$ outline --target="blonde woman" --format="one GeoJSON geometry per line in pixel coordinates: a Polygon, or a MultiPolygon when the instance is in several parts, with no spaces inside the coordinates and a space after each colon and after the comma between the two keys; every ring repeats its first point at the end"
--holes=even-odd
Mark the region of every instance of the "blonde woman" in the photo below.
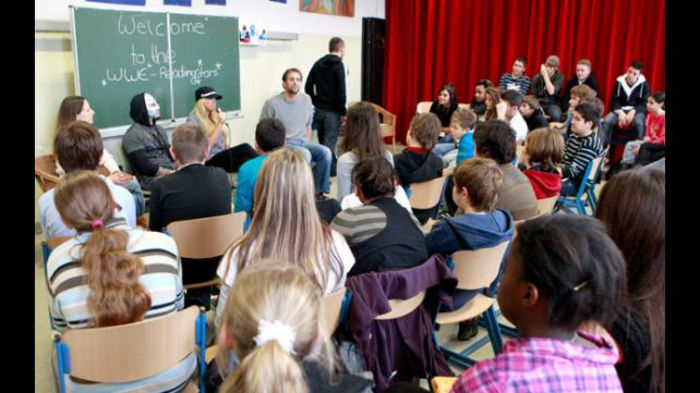
{"type": "Polygon", "coordinates": [[[310,167],[301,152],[286,147],[269,154],[262,166],[255,185],[253,218],[247,233],[232,245],[224,255],[216,273],[221,278],[222,284],[215,320],[218,327],[229,289],[233,284],[239,272],[265,258],[275,258],[300,268],[315,284],[319,294],[335,292],[344,286],[347,273],[354,265],[355,259],[343,236],[322,224],[317,213],[314,194],[314,184],[310,167]]]}
{"type": "Polygon", "coordinates": [[[205,165],[220,167],[229,173],[237,172],[242,164],[258,155],[254,149],[247,143],[240,144],[232,148],[229,147],[224,129],[225,123],[225,118],[223,113],[217,106],[216,101],[222,98],[213,88],[205,86],[196,90],[195,95],[195,105],[186,121],[196,123],[204,130],[208,137],[211,150],[205,165]]]}
{"type": "Polygon", "coordinates": [[[333,344],[322,334],[320,307],[320,295],[315,284],[297,267],[285,265],[283,261],[270,260],[259,262],[242,273],[237,280],[224,310],[221,327],[218,332],[218,345],[220,349],[217,362],[223,370],[230,367],[228,353],[234,351],[240,362],[233,373],[225,379],[219,391],[240,393],[255,392],[279,393],[314,392],[365,392],[371,382],[360,377],[348,375],[337,375],[333,344]]]}
{"type": "MultiPolygon", "coordinates": [[[[66,175],[57,185],[54,198],[57,209],[66,225],[76,230],[78,235],[57,247],[49,256],[46,268],[49,297],[49,312],[56,329],[61,332],[65,330],[126,324],[175,312],[183,307],[182,280],[177,248],[173,239],[166,235],[128,227],[123,219],[114,216],[116,205],[109,188],[100,176],[91,171],[75,171],[66,175]]],[[[71,381],[72,391],[125,391],[137,388],[141,391],[174,390],[184,385],[192,374],[196,366],[196,357],[192,355],[185,358],[172,369],[148,378],[133,382],[114,384],[88,384],[71,381]]]]}

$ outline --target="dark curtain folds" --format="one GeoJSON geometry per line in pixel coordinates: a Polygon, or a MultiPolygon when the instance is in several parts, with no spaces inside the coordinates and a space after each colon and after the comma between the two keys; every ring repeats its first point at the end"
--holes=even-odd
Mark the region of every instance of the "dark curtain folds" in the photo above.
{"type": "Polygon", "coordinates": [[[473,85],[478,79],[489,78],[496,86],[501,73],[510,72],[515,56],[527,57],[526,73],[532,80],[549,54],[556,54],[561,58],[560,70],[567,80],[574,75],[576,61],[587,57],[592,63],[593,73],[597,79],[607,111],[615,78],[624,73],[631,62],[638,59],[645,63],[643,73],[649,81],[652,91],[665,90],[665,0],[387,0],[386,1],[386,28],[383,97],[384,108],[398,115],[397,138],[405,142],[405,134],[418,102],[435,100],[440,86],[448,81],[454,83],[459,102],[468,103],[473,99],[473,85]]]}

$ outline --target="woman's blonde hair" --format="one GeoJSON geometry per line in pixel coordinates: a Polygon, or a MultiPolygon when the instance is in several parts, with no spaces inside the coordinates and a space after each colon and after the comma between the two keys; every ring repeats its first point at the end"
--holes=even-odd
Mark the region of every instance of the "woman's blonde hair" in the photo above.
{"type": "MultiPolygon", "coordinates": [[[[311,356],[327,367],[330,375],[334,375],[335,359],[332,345],[321,331],[320,296],[313,283],[297,268],[276,260],[266,260],[252,266],[238,277],[227,299],[220,328],[226,336],[232,338],[237,356],[241,361],[234,372],[222,383],[220,392],[291,393],[307,393],[309,389],[299,362],[311,356]],[[258,344],[256,340],[261,333],[261,321],[283,325],[295,331],[290,339],[291,349],[290,354],[279,341],[274,339],[258,344]],[[320,352],[317,346],[320,342],[320,352]]],[[[225,370],[228,366],[228,353],[226,343],[220,343],[217,361],[225,370]]]]}
{"type": "Polygon", "coordinates": [[[540,163],[543,169],[549,171],[557,169],[560,165],[564,155],[565,149],[565,143],[562,135],[557,129],[543,127],[536,129],[527,134],[525,142],[525,151],[529,158],[530,162],[540,163]]]}
{"type": "Polygon", "coordinates": [[[140,321],[151,306],[151,299],[148,292],[139,282],[139,278],[144,269],[143,261],[137,256],[130,254],[127,250],[129,235],[124,231],[104,227],[113,220],[116,204],[106,183],[94,172],[81,170],[69,173],[58,182],[54,196],[55,205],[63,221],[69,226],[74,228],[79,232],[92,232],[86,243],[82,247],[83,254],[81,264],[87,275],[87,283],[91,291],[87,305],[96,327],[118,325],[140,321]]]}
{"type": "Polygon", "coordinates": [[[300,152],[287,148],[282,148],[268,155],[261,168],[256,182],[254,196],[254,213],[248,232],[231,246],[222,259],[228,271],[233,250],[238,249],[237,271],[240,272],[250,264],[265,258],[275,258],[297,266],[318,285],[321,294],[327,289],[331,270],[337,278],[344,275],[342,263],[334,246],[330,229],[321,223],[315,204],[314,184],[310,166],[300,152]]]}
{"type": "Polygon", "coordinates": [[[207,98],[199,98],[196,102],[193,110],[194,114],[198,117],[201,122],[201,126],[207,136],[211,136],[216,130],[223,127],[223,122],[216,111],[209,112],[206,108],[206,101],[210,100],[207,98]]]}

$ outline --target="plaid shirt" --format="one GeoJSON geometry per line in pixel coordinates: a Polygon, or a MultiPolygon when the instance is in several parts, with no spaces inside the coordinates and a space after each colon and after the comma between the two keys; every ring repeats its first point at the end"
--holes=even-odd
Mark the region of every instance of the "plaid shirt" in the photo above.
{"type": "Polygon", "coordinates": [[[618,358],[618,354],[614,345],[602,337],[579,331],[578,336],[595,344],[597,348],[585,347],[573,341],[565,341],[539,337],[520,338],[506,342],[501,353],[497,357],[482,361],[466,370],[459,378],[452,388],[451,393],[473,392],[526,392],[530,393],[549,392],[623,392],[614,365],[618,358]]]}

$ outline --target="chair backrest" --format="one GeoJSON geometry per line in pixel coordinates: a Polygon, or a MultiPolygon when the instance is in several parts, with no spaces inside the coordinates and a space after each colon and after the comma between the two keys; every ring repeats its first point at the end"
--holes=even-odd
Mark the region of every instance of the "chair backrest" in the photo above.
{"type": "Polygon", "coordinates": [[[85,380],[108,383],[116,383],[132,381],[149,377],[172,368],[195,350],[196,321],[200,311],[195,305],[184,310],[161,317],[146,320],[130,324],[109,327],[69,330],[63,334],[61,341],[68,345],[70,362],[70,375],[85,380]]]}
{"type": "Polygon", "coordinates": [[[423,290],[416,295],[408,299],[390,299],[389,302],[392,310],[384,314],[379,315],[374,318],[377,320],[384,320],[395,319],[400,318],[408,314],[417,308],[423,301],[425,297],[426,292],[427,291],[423,290]]]}
{"type": "Polygon", "coordinates": [[[343,300],[347,291],[347,287],[340,290],[322,297],[321,302],[321,317],[323,325],[323,329],[327,336],[330,337],[337,327],[340,321],[340,316],[343,300]]]}
{"type": "Polygon", "coordinates": [[[548,198],[537,199],[537,206],[539,211],[539,215],[550,214],[553,210],[559,197],[559,193],[558,195],[548,198]]]}
{"type": "Polygon", "coordinates": [[[411,191],[409,201],[412,208],[417,209],[429,209],[435,207],[440,201],[444,185],[446,180],[446,176],[442,176],[435,179],[420,183],[413,183],[410,185],[411,191]]]}
{"type": "Polygon", "coordinates": [[[236,240],[244,234],[243,225],[246,217],[245,212],[240,212],[223,215],[189,220],[172,222],[167,227],[167,229],[175,240],[181,257],[196,259],[210,258],[223,255],[230,245],[236,240]]]}
{"type": "Polygon", "coordinates": [[[458,103],[458,109],[468,109],[470,108],[470,104],[468,103],[458,103]]]}
{"type": "Polygon", "coordinates": [[[493,247],[486,247],[475,250],[463,250],[453,253],[451,257],[454,263],[454,272],[458,279],[457,289],[470,290],[479,289],[487,287],[497,278],[500,266],[506,251],[509,241],[505,241],[493,247]]]}
{"type": "Polygon", "coordinates": [[[518,143],[516,146],[516,166],[521,162],[521,158],[522,154],[523,153],[525,148],[524,144],[522,144],[518,143]]]}
{"type": "Polygon", "coordinates": [[[583,180],[580,185],[577,194],[576,198],[580,199],[586,191],[587,187],[594,182],[597,173],[603,158],[601,157],[597,157],[590,161],[585,170],[583,180]]]}
{"type": "Polygon", "coordinates": [[[55,186],[59,180],[59,177],[56,172],[55,158],[52,154],[40,156],[35,158],[35,178],[44,193],[55,186]]]}
{"type": "Polygon", "coordinates": [[[72,238],[73,237],[67,236],[65,237],[55,237],[47,239],[46,243],[50,250],[54,249],[61,244],[72,238]]]}
{"type": "Polygon", "coordinates": [[[416,114],[419,114],[428,113],[432,104],[432,101],[422,101],[417,104],[416,110],[416,114]]]}

